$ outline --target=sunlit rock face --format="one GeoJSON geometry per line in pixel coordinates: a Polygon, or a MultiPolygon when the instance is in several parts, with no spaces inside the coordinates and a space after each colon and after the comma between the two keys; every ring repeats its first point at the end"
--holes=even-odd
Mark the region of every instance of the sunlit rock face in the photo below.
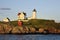
{"type": "Polygon", "coordinates": [[[43,28],[39,28],[39,32],[42,33],[44,32],[44,29],[43,28]]]}
{"type": "Polygon", "coordinates": [[[33,27],[28,28],[30,29],[30,33],[35,33],[36,31],[37,30],[33,27]]]}
{"type": "Polygon", "coordinates": [[[21,33],[19,29],[17,28],[19,27],[13,27],[12,31],[10,32],[13,33],[21,33]]]}
{"type": "Polygon", "coordinates": [[[25,33],[29,33],[29,31],[28,27],[24,27],[24,29],[25,33]]]}
{"type": "Polygon", "coordinates": [[[2,26],[0,24],[0,34],[5,32],[4,31],[4,30],[2,26]]]}
{"type": "Polygon", "coordinates": [[[11,33],[9,32],[13,29],[12,28],[10,25],[6,24],[2,24],[2,27],[1,25],[0,29],[2,29],[2,32],[7,33],[11,33]]]}

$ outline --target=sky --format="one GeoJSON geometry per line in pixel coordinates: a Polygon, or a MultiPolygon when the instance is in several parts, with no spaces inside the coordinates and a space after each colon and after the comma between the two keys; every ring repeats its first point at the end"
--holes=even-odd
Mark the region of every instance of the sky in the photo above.
{"type": "Polygon", "coordinates": [[[28,17],[32,16],[32,13],[33,9],[36,9],[37,13],[36,14],[38,19],[42,19],[55,20],[56,22],[60,22],[60,0],[0,0],[0,21],[7,17],[11,19],[9,20],[17,20],[17,14],[20,12],[24,12],[22,11],[26,12],[27,16],[28,17]]]}

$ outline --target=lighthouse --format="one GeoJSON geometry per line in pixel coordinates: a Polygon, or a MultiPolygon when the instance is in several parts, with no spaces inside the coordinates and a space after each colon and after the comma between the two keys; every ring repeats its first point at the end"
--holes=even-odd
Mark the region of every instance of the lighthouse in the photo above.
{"type": "Polygon", "coordinates": [[[32,14],[32,16],[28,17],[26,17],[26,13],[24,12],[22,12],[18,13],[18,20],[23,21],[27,21],[32,19],[36,19],[37,18],[36,15],[37,12],[36,9],[33,9],[32,14]]]}
{"type": "Polygon", "coordinates": [[[35,8],[32,13],[32,19],[36,19],[36,12],[37,12],[35,8]]]}

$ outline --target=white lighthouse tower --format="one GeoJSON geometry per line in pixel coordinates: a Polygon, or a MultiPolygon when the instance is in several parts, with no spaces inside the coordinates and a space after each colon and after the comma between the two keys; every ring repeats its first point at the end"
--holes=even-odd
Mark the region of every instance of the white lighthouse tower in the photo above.
{"type": "Polygon", "coordinates": [[[36,19],[36,9],[34,9],[32,13],[32,19],[36,19]]]}

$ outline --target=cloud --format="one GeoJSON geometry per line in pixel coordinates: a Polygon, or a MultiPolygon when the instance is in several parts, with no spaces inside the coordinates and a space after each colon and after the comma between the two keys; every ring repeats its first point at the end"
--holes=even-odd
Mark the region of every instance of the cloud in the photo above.
{"type": "Polygon", "coordinates": [[[0,8],[0,10],[11,10],[11,8],[0,8]]]}
{"type": "Polygon", "coordinates": [[[2,13],[0,13],[0,14],[4,14],[2,13]]]}

